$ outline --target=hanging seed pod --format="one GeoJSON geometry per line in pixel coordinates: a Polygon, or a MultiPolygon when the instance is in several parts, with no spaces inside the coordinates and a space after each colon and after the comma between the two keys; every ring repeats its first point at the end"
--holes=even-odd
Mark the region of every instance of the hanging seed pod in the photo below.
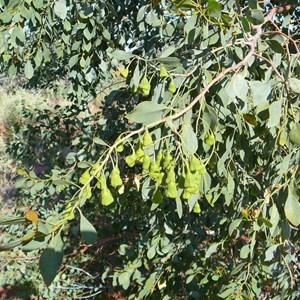
{"type": "Polygon", "coordinates": [[[145,147],[152,145],[153,143],[153,141],[151,136],[148,130],[146,130],[142,138],[142,142],[141,140],[143,146],[147,146],[145,147]]]}
{"type": "Polygon", "coordinates": [[[151,163],[151,159],[150,157],[146,152],[143,159],[143,163],[142,167],[144,172],[150,171],[149,170],[150,165],[151,163]]]}
{"type": "Polygon", "coordinates": [[[167,71],[167,70],[164,65],[161,65],[160,68],[160,78],[165,78],[169,77],[169,75],[167,71]]]}
{"type": "Polygon", "coordinates": [[[159,166],[156,161],[152,162],[151,161],[150,167],[149,176],[154,179],[158,179],[160,175],[160,173],[159,166]]]}
{"type": "Polygon", "coordinates": [[[196,202],[193,208],[193,212],[199,214],[200,214],[201,210],[200,206],[198,202],[196,202]]]}
{"type": "Polygon", "coordinates": [[[189,189],[184,189],[182,194],[182,198],[186,200],[190,198],[192,195],[192,194],[189,189]]]}
{"type": "Polygon", "coordinates": [[[176,199],[178,197],[178,193],[176,185],[176,183],[172,181],[173,182],[169,182],[166,189],[165,193],[167,197],[176,199]]]}
{"type": "Polygon", "coordinates": [[[89,174],[89,170],[86,170],[81,176],[79,179],[79,182],[83,185],[84,185],[88,182],[91,177],[90,172],[89,174]]]}
{"type": "Polygon", "coordinates": [[[194,187],[196,182],[195,183],[195,178],[194,174],[192,174],[188,169],[185,175],[184,186],[184,188],[190,188],[194,187]]]}
{"type": "Polygon", "coordinates": [[[168,86],[168,91],[173,94],[176,92],[176,86],[174,81],[172,80],[171,80],[168,86]]]}
{"type": "Polygon", "coordinates": [[[132,89],[131,89],[133,94],[136,94],[138,91],[138,87],[137,86],[133,86],[132,89]]]}
{"type": "Polygon", "coordinates": [[[168,171],[166,179],[166,183],[169,184],[170,182],[174,182],[175,184],[176,180],[176,176],[175,172],[173,168],[172,168],[168,171]]]}
{"type": "MultiPolygon", "coordinates": [[[[116,151],[118,152],[122,152],[124,149],[123,143],[122,145],[121,143],[117,145],[119,146],[116,147],[116,151]]],[[[119,136],[115,142],[116,143],[118,143],[120,140],[119,136]]]]}
{"type": "Polygon", "coordinates": [[[136,161],[136,157],[135,153],[132,153],[132,154],[125,157],[125,160],[127,164],[129,167],[133,167],[134,166],[136,161]]]}
{"type": "Polygon", "coordinates": [[[113,196],[112,195],[109,189],[108,188],[104,188],[101,192],[101,204],[105,206],[107,206],[114,202],[113,196]]]}
{"type": "Polygon", "coordinates": [[[136,160],[140,162],[143,162],[143,159],[145,154],[144,150],[140,147],[136,150],[135,155],[136,153],[136,160]]]}
{"type": "Polygon", "coordinates": [[[116,166],[112,171],[110,175],[110,182],[112,187],[117,187],[123,185],[122,180],[120,176],[120,171],[118,167],[116,166]]]}
{"type": "Polygon", "coordinates": [[[198,170],[200,167],[201,162],[200,161],[195,155],[192,155],[191,159],[190,160],[189,167],[192,172],[197,171],[198,171],[198,170]]]}
{"type": "Polygon", "coordinates": [[[160,172],[158,177],[157,180],[157,185],[164,185],[165,180],[164,180],[166,176],[166,174],[161,172],[160,172]]]}
{"type": "Polygon", "coordinates": [[[103,189],[107,187],[106,180],[106,178],[104,174],[102,173],[101,175],[97,177],[98,181],[97,183],[97,187],[100,189],[103,189]]]}
{"type": "Polygon", "coordinates": [[[169,169],[174,165],[174,161],[172,155],[169,153],[168,152],[165,156],[164,158],[163,156],[163,168],[168,169],[169,169]]]}
{"type": "Polygon", "coordinates": [[[199,187],[200,186],[196,185],[190,188],[188,188],[190,193],[194,194],[195,195],[199,194],[199,187]]]}
{"type": "Polygon", "coordinates": [[[146,76],[144,76],[141,81],[139,87],[142,92],[145,96],[148,96],[150,93],[151,86],[146,76]]]}
{"type": "Polygon", "coordinates": [[[128,67],[124,69],[120,72],[120,74],[123,78],[127,78],[129,73],[129,71],[128,67]]]}
{"type": "Polygon", "coordinates": [[[160,190],[161,189],[156,189],[154,193],[153,192],[152,202],[156,204],[161,204],[163,200],[162,194],[160,190]]]}
{"type": "Polygon", "coordinates": [[[205,143],[209,145],[213,145],[215,141],[215,137],[214,134],[207,133],[209,134],[206,135],[205,142],[205,143]]]}

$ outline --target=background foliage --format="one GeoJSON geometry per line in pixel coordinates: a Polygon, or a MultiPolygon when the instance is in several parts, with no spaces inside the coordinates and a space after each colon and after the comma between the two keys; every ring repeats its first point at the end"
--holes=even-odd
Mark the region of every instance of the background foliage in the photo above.
{"type": "MultiPolygon", "coordinates": [[[[23,165],[18,170],[19,199],[26,209],[18,204],[12,212],[12,217],[0,220],[3,227],[1,250],[9,250],[22,257],[24,251],[37,257],[41,274],[46,286],[32,291],[46,297],[93,297],[97,294],[115,297],[122,295],[129,299],[297,299],[299,292],[298,258],[300,213],[299,192],[300,101],[299,10],[293,3],[271,3],[267,6],[257,1],[175,1],[84,1],[0,0],[1,40],[1,72],[15,79],[28,90],[50,88],[70,101],[51,107],[22,108],[22,122],[16,122],[7,136],[8,152],[23,165]],[[107,92],[99,108],[91,107],[90,101],[100,92],[107,92]]],[[[5,266],[6,283],[14,285],[14,271],[25,266],[19,261],[5,266]]],[[[37,263],[30,272],[22,271],[29,282],[37,269],[37,263]]]]}

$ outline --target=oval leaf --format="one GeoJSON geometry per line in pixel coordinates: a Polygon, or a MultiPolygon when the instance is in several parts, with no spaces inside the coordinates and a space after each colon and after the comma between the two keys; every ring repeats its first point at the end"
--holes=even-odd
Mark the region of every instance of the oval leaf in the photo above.
{"type": "Polygon", "coordinates": [[[298,200],[293,194],[289,188],[289,193],[284,208],[285,214],[290,223],[292,223],[294,226],[298,226],[300,223],[300,204],[298,200]]]}
{"type": "Polygon", "coordinates": [[[47,247],[42,253],[42,254],[39,261],[39,266],[41,274],[46,285],[48,286],[51,284],[55,277],[57,273],[58,265],[56,253],[54,248],[50,247],[47,247]]]}
{"type": "Polygon", "coordinates": [[[93,225],[81,214],[80,225],[80,231],[83,239],[89,244],[90,244],[94,243],[97,239],[97,233],[93,225]]]}
{"type": "Polygon", "coordinates": [[[160,119],[161,118],[164,111],[164,110],[168,109],[168,107],[162,104],[155,103],[150,101],[144,101],[136,106],[136,108],[126,116],[127,118],[128,119],[134,122],[139,123],[148,124],[160,119]]]}
{"type": "Polygon", "coordinates": [[[28,62],[25,64],[24,72],[27,79],[31,79],[32,78],[34,74],[34,70],[32,65],[30,61],[26,61],[28,62]]]}
{"type": "Polygon", "coordinates": [[[67,12],[66,0],[59,0],[55,2],[54,7],[54,12],[59,18],[64,19],[66,18],[67,12]]]}

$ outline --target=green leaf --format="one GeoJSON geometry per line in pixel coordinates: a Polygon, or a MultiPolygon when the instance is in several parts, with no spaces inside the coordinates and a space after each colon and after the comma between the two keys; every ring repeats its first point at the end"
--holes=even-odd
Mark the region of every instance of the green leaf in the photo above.
{"type": "Polygon", "coordinates": [[[273,245],[271,246],[266,250],[265,255],[265,261],[271,261],[274,257],[277,251],[278,245],[273,245]]]}
{"type": "Polygon", "coordinates": [[[147,252],[147,258],[151,260],[153,257],[154,259],[154,257],[156,253],[156,246],[154,245],[150,247],[147,252]]]}
{"type": "Polygon", "coordinates": [[[83,239],[89,244],[95,243],[97,239],[97,232],[93,225],[81,214],[80,219],[80,231],[83,239]]]}
{"type": "Polygon", "coordinates": [[[196,135],[191,124],[186,122],[187,123],[183,124],[182,132],[181,137],[183,145],[183,150],[184,154],[188,156],[192,155],[197,152],[198,146],[198,140],[196,135]]]}
{"type": "Polygon", "coordinates": [[[0,247],[0,252],[2,251],[6,251],[11,249],[15,247],[20,245],[22,242],[21,240],[17,240],[6,244],[1,244],[0,247]]]}
{"type": "Polygon", "coordinates": [[[218,2],[215,0],[208,0],[207,7],[207,9],[208,11],[219,10],[222,8],[222,5],[218,2]]]}
{"type": "Polygon", "coordinates": [[[37,231],[45,235],[48,235],[49,234],[49,230],[50,228],[49,224],[46,224],[39,220],[37,224],[37,231]]]}
{"type": "Polygon", "coordinates": [[[272,50],[277,53],[281,53],[281,54],[285,53],[285,50],[280,43],[276,40],[268,40],[267,43],[272,50]]]}
{"type": "Polygon", "coordinates": [[[182,218],[183,214],[183,209],[182,202],[180,198],[181,197],[177,197],[175,200],[176,202],[176,211],[179,218],[180,219],[182,218]]]}
{"type": "Polygon", "coordinates": [[[297,145],[300,146],[300,124],[298,123],[297,123],[293,125],[292,124],[291,129],[289,135],[289,137],[292,143],[297,145]]]}
{"type": "Polygon", "coordinates": [[[36,237],[27,243],[23,245],[21,249],[25,252],[29,252],[35,250],[40,249],[44,247],[48,241],[50,239],[51,235],[47,235],[49,236],[44,237],[46,236],[40,237],[36,237]]]}
{"type": "Polygon", "coordinates": [[[253,98],[253,102],[254,106],[257,106],[261,104],[262,102],[266,102],[268,99],[273,88],[273,84],[274,83],[270,82],[250,81],[249,83],[252,93],[253,98]]]}
{"type": "Polygon", "coordinates": [[[123,272],[125,273],[121,273],[118,278],[119,283],[123,288],[123,289],[127,290],[130,284],[130,274],[127,272],[123,272]]]}
{"type": "Polygon", "coordinates": [[[113,51],[111,54],[112,57],[118,60],[127,60],[133,57],[134,57],[134,53],[133,55],[132,53],[117,49],[118,50],[113,51]]]}
{"type": "Polygon", "coordinates": [[[63,245],[64,245],[61,237],[61,233],[59,232],[55,235],[54,239],[51,242],[52,245],[55,250],[58,266],[60,266],[62,262],[63,258],[63,245]]]}
{"type": "Polygon", "coordinates": [[[41,255],[39,262],[39,266],[41,274],[46,285],[49,286],[53,281],[57,273],[58,267],[59,267],[55,250],[52,246],[49,246],[45,249],[44,249],[41,255]]]}
{"type": "Polygon", "coordinates": [[[233,77],[233,88],[237,96],[244,101],[248,100],[247,99],[247,96],[249,88],[247,81],[239,74],[238,74],[233,77]]]}
{"type": "Polygon", "coordinates": [[[59,18],[64,19],[66,18],[67,14],[67,9],[66,0],[59,0],[55,2],[54,7],[54,12],[59,18]]]}
{"type": "Polygon", "coordinates": [[[273,237],[275,235],[277,226],[280,220],[280,216],[277,208],[275,204],[273,204],[270,209],[269,212],[270,217],[270,221],[272,225],[271,229],[270,227],[270,232],[273,237]]]}
{"type": "Polygon", "coordinates": [[[217,252],[217,250],[219,246],[221,243],[221,242],[217,243],[214,243],[210,246],[206,252],[205,257],[205,258],[209,258],[213,253],[217,252]]]}
{"type": "Polygon", "coordinates": [[[237,286],[235,283],[234,285],[224,291],[220,294],[218,294],[218,296],[224,299],[227,298],[225,299],[230,299],[231,297],[229,296],[232,296],[237,288],[237,286]]]}
{"type": "Polygon", "coordinates": [[[250,114],[246,113],[248,114],[243,114],[243,117],[246,122],[254,126],[257,126],[258,124],[257,120],[255,116],[256,115],[250,114]]]}
{"type": "Polygon", "coordinates": [[[290,88],[296,93],[300,94],[300,80],[295,78],[290,78],[289,81],[290,88]]]}
{"type": "Polygon", "coordinates": [[[267,126],[270,128],[279,125],[281,117],[281,108],[282,102],[283,101],[280,100],[272,102],[269,108],[269,117],[270,115],[267,126]]]}
{"type": "Polygon", "coordinates": [[[157,61],[165,65],[165,66],[168,70],[181,66],[180,61],[180,59],[176,57],[163,57],[155,59],[157,61]]]}
{"type": "Polygon", "coordinates": [[[168,47],[161,53],[160,58],[169,57],[172,53],[176,51],[176,47],[173,45],[172,45],[168,47]]]}
{"type": "Polygon", "coordinates": [[[250,17],[250,19],[254,25],[258,25],[263,23],[264,21],[264,15],[262,10],[257,9],[253,9],[251,12],[250,17]]]}
{"type": "Polygon", "coordinates": [[[239,227],[239,226],[242,221],[242,219],[237,219],[232,222],[231,223],[229,227],[229,235],[231,236],[234,230],[239,227]]]}
{"type": "Polygon", "coordinates": [[[39,262],[39,266],[41,274],[46,285],[48,286],[51,284],[55,277],[57,273],[57,271],[59,267],[62,262],[63,254],[63,243],[61,238],[60,233],[57,233],[51,241],[48,246],[42,253],[39,262]]]}
{"type": "Polygon", "coordinates": [[[18,217],[16,218],[12,218],[8,219],[4,218],[3,220],[1,217],[0,221],[0,225],[9,225],[20,224],[25,222],[25,218],[23,217],[18,217]]]}
{"type": "Polygon", "coordinates": [[[106,144],[102,139],[98,137],[94,137],[93,140],[94,143],[100,145],[107,146],[107,142],[106,144]]]}
{"type": "Polygon", "coordinates": [[[300,206],[299,199],[295,197],[297,196],[291,191],[291,189],[289,186],[288,195],[284,208],[284,211],[286,216],[290,223],[291,223],[295,226],[298,226],[300,223],[300,206]]]}
{"type": "Polygon", "coordinates": [[[32,78],[34,74],[34,70],[32,65],[31,62],[32,61],[27,61],[27,63],[25,65],[24,72],[27,79],[31,79],[32,78]]]}
{"type": "Polygon", "coordinates": [[[137,105],[135,109],[126,116],[126,118],[134,122],[139,123],[148,124],[158,120],[162,118],[163,113],[168,107],[162,104],[155,103],[150,101],[144,101],[137,105]]]}
{"type": "Polygon", "coordinates": [[[240,258],[245,259],[247,258],[250,252],[250,245],[247,244],[245,245],[241,248],[240,254],[240,258]]]}

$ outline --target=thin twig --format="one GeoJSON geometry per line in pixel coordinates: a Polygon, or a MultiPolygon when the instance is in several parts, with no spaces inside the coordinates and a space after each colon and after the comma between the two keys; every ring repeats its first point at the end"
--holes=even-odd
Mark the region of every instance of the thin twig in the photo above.
{"type": "Polygon", "coordinates": [[[285,80],[279,72],[275,66],[272,61],[271,61],[267,58],[255,52],[254,55],[263,60],[269,63],[274,70],[277,75],[280,79],[281,80],[284,82],[285,82],[285,80]]]}

